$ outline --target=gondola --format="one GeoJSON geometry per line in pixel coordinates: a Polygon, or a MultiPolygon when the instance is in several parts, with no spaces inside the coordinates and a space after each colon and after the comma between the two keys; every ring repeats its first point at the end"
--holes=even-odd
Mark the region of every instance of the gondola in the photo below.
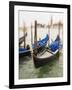
{"type": "Polygon", "coordinates": [[[31,54],[30,47],[28,44],[26,47],[25,39],[27,35],[27,33],[24,33],[24,36],[19,39],[19,57],[28,56],[32,55],[31,54]],[[21,47],[20,44],[23,43],[24,41],[24,47],[21,47]]]}
{"type": "Polygon", "coordinates": [[[49,61],[56,59],[58,56],[59,58],[59,51],[61,47],[62,49],[62,45],[60,44],[60,40],[58,38],[60,37],[57,37],[56,40],[51,43],[45,50],[46,51],[41,53],[43,54],[39,54],[41,55],[35,53],[33,54],[33,58],[34,64],[36,68],[46,65],[49,61]]]}
{"type": "MultiPolygon", "coordinates": [[[[44,38],[38,41],[37,42],[37,47],[38,53],[39,53],[44,50],[44,49],[47,44],[48,39],[49,39],[47,34],[44,38]]],[[[30,56],[31,55],[31,51],[29,46],[27,44],[27,48],[19,48],[19,57],[26,56],[30,56]]],[[[35,49],[35,45],[33,43],[32,47],[33,51],[35,49]]]]}

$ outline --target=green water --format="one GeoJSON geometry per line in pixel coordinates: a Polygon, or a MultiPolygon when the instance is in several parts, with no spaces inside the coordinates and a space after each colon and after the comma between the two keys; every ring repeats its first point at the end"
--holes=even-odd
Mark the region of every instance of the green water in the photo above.
{"type": "Polygon", "coordinates": [[[63,75],[63,55],[61,52],[57,60],[53,60],[44,66],[43,66],[39,68],[35,68],[34,65],[32,57],[28,57],[28,56],[21,58],[20,57],[19,64],[19,79],[27,79],[38,78],[42,78],[55,77],[62,77],[63,75]]]}

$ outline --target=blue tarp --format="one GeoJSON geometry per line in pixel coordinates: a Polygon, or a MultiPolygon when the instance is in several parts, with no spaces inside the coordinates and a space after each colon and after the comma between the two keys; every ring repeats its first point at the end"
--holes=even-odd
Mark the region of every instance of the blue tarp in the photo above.
{"type": "MultiPolygon", "coordinates": [[[[39,47],[45,46],[45,45],[47,42],[49,38],[47,33],[46,37],[41,40],[40,39],[37,43],[37,46],[41,46],[39,47]]],[[[34,43],[32,46],[33,50],[35,47],[34,43]]]]}
{"type": "Polygon", "coordinates": [[[24,48],[19,48],[19,51],[26,51],[28,49],[24,48]]]}
{"type": "Polygon", "coordinates": [[[59,47],[59,42],[57,41],[54,42],[53,41],[49,47],[51,50],[51,51],[55,52],[59,47]]]}
{"type": "Polygon", "coordinates": [[[59,37],[58,35],[55,41],[50,44],[52,45],[49,45],[49,49],[50,48],[52,52],[54,52],[58,49],[62,48],[62,44],[59,37]]]}

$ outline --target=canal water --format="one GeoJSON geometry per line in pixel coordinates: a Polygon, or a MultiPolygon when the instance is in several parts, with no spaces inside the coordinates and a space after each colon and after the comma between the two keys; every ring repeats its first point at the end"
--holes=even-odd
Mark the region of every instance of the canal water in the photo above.
{"type": "Polygon", "coordinates": [[[55,77],[62,77],[63,75],[63,56],[62,52],[60,52],[59,57],[55,60],[53,60],[47,64],[41,67],[37,68],[35,68],[32,57],[27,56],[25,57],[20,58],[19,63],[19,79],[27,79],[38,78],[42,78],[55,77]]]}

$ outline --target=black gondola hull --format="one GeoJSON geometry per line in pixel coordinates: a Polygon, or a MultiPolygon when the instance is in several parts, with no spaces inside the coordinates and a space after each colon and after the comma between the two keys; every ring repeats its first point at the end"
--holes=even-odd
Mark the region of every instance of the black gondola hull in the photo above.
{"type": "Polygon", "coordinates": [[[51,61],[57,59],[59,56],[59,50],[57,53],[50,57],[46,58],[39,58],[33,54],[33,59],[35,67],[36,68],[38,68],[47,64],[51,61]]]}

